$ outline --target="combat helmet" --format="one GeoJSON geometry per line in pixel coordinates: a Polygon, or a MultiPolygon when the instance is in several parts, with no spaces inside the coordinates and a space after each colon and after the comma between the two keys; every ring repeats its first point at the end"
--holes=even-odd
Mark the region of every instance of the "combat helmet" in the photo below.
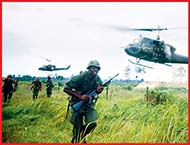
{"type": "Polygon", "coordinates": [[[8,78],[12,78],[12,75],[9,74],[7,77],[8,78]]]}
{"type": "Polygon", "coordinates": [[[99,62],[96,60],[91,60],[88,65],[87,68],[88,69],[93,66],[99,68],[97,69],[101,69],[99,62]]]}

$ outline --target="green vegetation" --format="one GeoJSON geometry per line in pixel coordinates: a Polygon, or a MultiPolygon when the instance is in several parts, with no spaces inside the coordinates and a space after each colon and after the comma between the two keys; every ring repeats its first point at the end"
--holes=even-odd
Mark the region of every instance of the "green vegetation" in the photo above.
{"type": "MultiPolygon", "coordinates": [[[[92,143],[188,143],[188,112],[187,93],[187,89],[183,88],[178,88],[162,87],[151,90],[155,96],[160,97],[165,103],[159,103],[155,105],[147,104],[146,99],[146,89],[135,89],[133,85],[127,86],[130,84],[119,84],[112,83],[109,88],[109,98],[106,97],[106,92],[104,91],[97,102],[96,107],[99,114],[98,125],[92,134],[88,136],[87,142],[92,143]]],[[[65,119],[67,104],[68,104],[67,95],[57,88],[53,89],[53,94],[51,98],[47,98],[44,90],[45,86],[43,86],[43,90],[40,94],[38,99],[34,101],[32,99],[32,92],[28,91],[29,84],[25,82],[20,82],[18,90],[13,94],[13,98],[9,104],[2,104],[2,110],[3,120],[2,125],[3,139],[3,143],[69,143],[71,139],[72,126],[69,121],[69,117],[65,119]]]]}

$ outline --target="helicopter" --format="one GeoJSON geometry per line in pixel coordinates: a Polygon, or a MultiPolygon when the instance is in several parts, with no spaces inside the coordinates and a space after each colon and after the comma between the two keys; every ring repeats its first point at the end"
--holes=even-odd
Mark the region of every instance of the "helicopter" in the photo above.
{"type": "Polygon", "coordinates": [[[157,39],[147,38],[149,37],[142,37],[140,34],[140,37],[135,39],[133,42],[125,47],[124,50],[127,54],[136,58],[137,58],[137,62],[135,63],[131,61],[129,61],[135,64],[147,67],[149,67],[141,64],[139,64],[140,59],[156,63],[164,64],[168,66],[172,66],[171,65],[167,63],[175,63],[188,64],[188,57],[186,56],[175,53],[176,48],[169,44],[167,44],[163,41],[160,40],[160,36],[159,35],[160,31],[165,30],[169,30],[166,28],[161,28],[159,27],[155,29],[133,29],[131,30],[140,31],[156,31],[158,32],[157,39]]]}
{"type": "MultiPolygon", "coordinates": [[[[38,68],[39,70],[44,71],[53,71],[64,70],[68,70],[69,69],[71,65],[69,65],[65,68],[56,68],[56,66],[51,64],[47,64],[49,65],[43,65],[43,66],[38,68]]],[[[49,62],[50,62],[52,61],[46,58],[42,57],[44,59],[49,62]]]]}
{"type": "Polygon", "coordinates": [[[48,64],[50,65],[43,65],[42,67],[38,68],[39,70],[44,71],[53,71],[64,70],[68,70],[69,69],[71,65],[70,65],[65,68],[56,68],[56,66],[54,65],[48,64]]]}
{"type": "Polygon", "coordinates": [[[162,28],[159,26],[156,28],[131,28],[122,26],[110,25],[106,25],[108,29],[109,28],[114,29],[114,30],[122,32],[131,31],[147,31],[151,32],[156,31],[158,32],[157,37],[158,38],[154,39],[146,37],[142,37],[142,35],[141,34],[139,38],[134,39],[134,41],[130,44],[125,47],[123,47],[125,52],[129,55],[136,58],[137,62],[133,62],[130,60],[131,63],[142,66],[149,67],[147,66],[139,63],[141,59],[142,60],[162,64],[169,66],[171,66],[170,63],[177,63],[184,64],[188,64],[188,57],[186,56],[175,53],[176,49],[176,48],[169,44],[165,43],[165,42],[160,40],[160,36],[159,35],[160,31],[167,30],[169,29],[167,28],[162,28]]]}

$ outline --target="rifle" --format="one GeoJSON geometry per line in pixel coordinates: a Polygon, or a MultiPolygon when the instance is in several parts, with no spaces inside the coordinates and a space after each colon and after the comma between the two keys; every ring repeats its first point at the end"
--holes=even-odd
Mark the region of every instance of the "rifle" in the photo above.
{"type": "Polygon", "coordinates": [[[14,93],[16,91],[18,86],[19,78],[17,77],[13,90],[14,93]]]}
{"type": "MultiPolygon", "coordinates": [[[[86,93],[84,93],[88,96],[90,96],[89,101],[87,102],[82,101],[82,100],[78,102],[72,106],[75,111],[79,111],[81,107],[85,104],[89,105],[93,103],[95,101],[96,102],[98,98],[98,93],[96,89],[92,90],[91,90],[86,93]]],[[[103,87],[107,87],[111,82],[111,80],[112,80],[120,74],[116,74],[116,75],[107,81],[102,84],[103,87]]]]}

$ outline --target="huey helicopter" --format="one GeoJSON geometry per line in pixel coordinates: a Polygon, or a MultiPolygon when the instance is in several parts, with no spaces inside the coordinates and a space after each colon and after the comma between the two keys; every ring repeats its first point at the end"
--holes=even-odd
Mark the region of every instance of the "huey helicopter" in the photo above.
{"type": "Polygon", "coordinates": [[[139,63],[141,59],[142,60],[162,64],[169,66],[171,66],[171,65],[167,63],[175,63],[188,64],[188,57],[175,53],[176,48],[169,44],[167,44],[163,41],[160,40],[160,36],[159,35],[160,31],[167,30],[169,29],[165,28],[160,28],[159,25],[156,29],[154,28],[140,29],[131,28],[120,26],[111,25],[107,25],[107,27],[113,29],[117,31],[123,32],[130,31],[147,31],[151,32],[156,31],[158,32],[157,38],[155,39],[150,38],[146,37],[142,37],[140,34],[140,37],[135,39],[133,42],[125,47],[124,46],[124,51],[129,55],[134,57],[138,59],[136,60],[138,61],[134,62],[130,60],[129,61],[134,64],[151,68],[153,68],[139,63]]]}
{"type": "MultiPolygon", "coordinates": [[[[47,64],[49,65],[43,65],[43,66],[38,68],[39,70],[44,71],[53,71],[64,70],[68,70],[69,69],[71,65],[70,65],[65,68],[56,68],[56,66],[51,64],[47,64]]],[[[50,62],[52,61],[46,58],[41,57],[44,59],[49,62],[50,62]]]]}
{"type": "Polygon", "coordinates": [[[160,37],[159,35],[160,31],[165,30],[169,30],[166,28],[161,28],[159,27],[155,29],[133,29],[131,30],[140,31],[148,31],[152,32],[153,31],[157,31],[158,33],[157,38],[156,40],[151,38],[145,37],[140,36],[140,37],[135,39],[132,43],[126,46],[124,50],[129,55],[137,58],[137,62],[136,63],[129,60],[132,63],[143,66],[151,68],[151,67],[145,65],[139,64],[139,62],[141,59],[152,62],[157,63],[163,64],[168,66],[172,66],[167,63],[175,63],[188,64],[188,57],[175,53],[176,48],[169,44],[167,44],[163,41],[160,41],[160,37]]]}

